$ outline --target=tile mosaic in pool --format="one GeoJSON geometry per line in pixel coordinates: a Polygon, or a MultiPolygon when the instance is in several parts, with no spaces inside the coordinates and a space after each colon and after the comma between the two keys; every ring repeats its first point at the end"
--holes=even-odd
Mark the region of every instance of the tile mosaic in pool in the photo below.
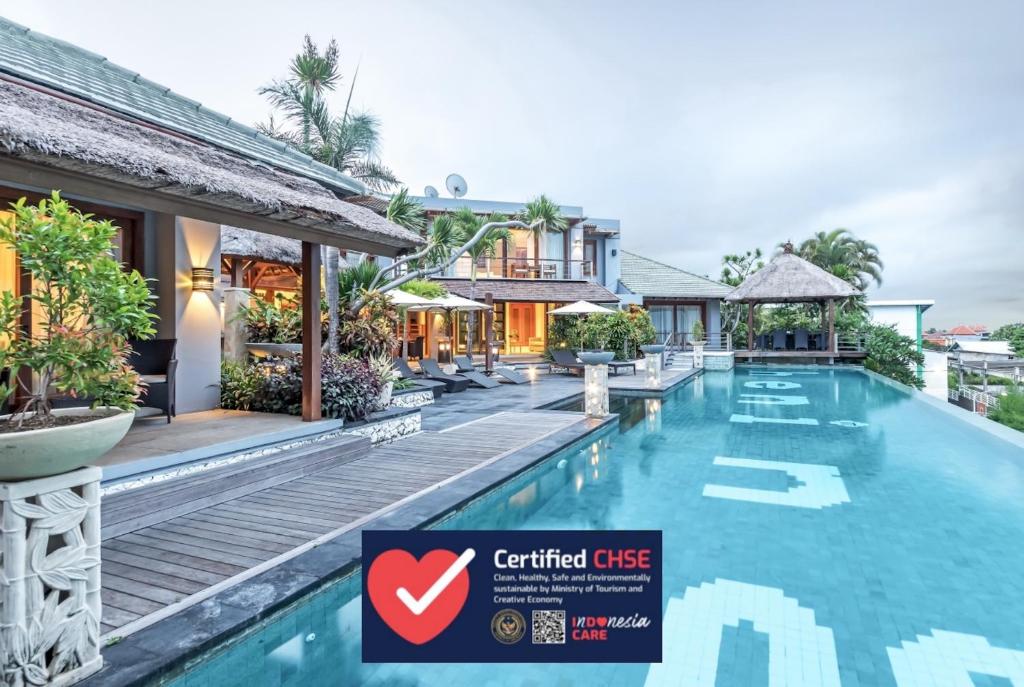
{"type": "Polygon", "coordinates": [[[327,588],[178,679],[177,687],[296,685],[614,685],[926,686],[1024,685],[1024,451],[856,370],[791,369],[709,373],[664,401],[615,399],[612,410],[622,414],[622,429],[582,448],[553,457],[438,526],[447,528],[656,529],[664,530],[665,662],[658,665],[361,665],[357,576],[327,588]],[[808,403],[773,402],[739,403],[754,396],[804,398],[808,403]],[[749,384],[766,380],[790,382],[784,385],[749,384]]]}

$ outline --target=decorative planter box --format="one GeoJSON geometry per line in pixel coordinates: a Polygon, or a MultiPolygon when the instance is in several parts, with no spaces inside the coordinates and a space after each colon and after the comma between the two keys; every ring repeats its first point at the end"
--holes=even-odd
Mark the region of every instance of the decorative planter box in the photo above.
{"type": "Polygon", "coordinates": [[[720,371],[725,371],[733,369],[735,362],[735,356],[733,352],[707,352],[705,351],[703,355],[703,366],[705,370],[720,371]]]}
{"type": "Polygon", "coordinates": [[[18,482],[0,482],[0,671],[0,683],[6,687],[30,685],[71,685],[101,668],[100,643],[101,598],[100,589],[100,468],[88,467],[60,475],[18,482]]]}
{"type": "Polygon", "coordinates": [[[421,415],[419,411],[412,408],[398,408],[393,406],[390,409],[371,414],[366,420],[350,423],[346,427],[345,433],[368,437],[374,445],[391,442],[403,437],[419,432],[421,428],[421,415]]]}
{"type": "Polygon", "coordinates": [[[434,403],[433,392],[430,390],[425,390],[419,387],[409,389],[394,391],[391,400],[390,406],[393,408],[416,408],[434,403]]]}

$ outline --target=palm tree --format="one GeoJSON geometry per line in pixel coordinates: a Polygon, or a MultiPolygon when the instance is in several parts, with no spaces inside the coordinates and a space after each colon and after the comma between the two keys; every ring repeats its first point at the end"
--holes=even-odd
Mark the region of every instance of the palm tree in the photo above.
{"type": "MultiPolygon", "coordinates": [[[[298,127],[298,132],[283,129],[271,117],[268,123],[256,126],[260,132],[296,146],[315,159],[350,175],[379,190],[398,183],[396,176],[375,158],[379,140],[379,122],[371,113],[349,113],[358,70],[354,73],[343,114],[339,119],[332,116],[325,99],[328,92],[333,91],[342,79],[338,67],[339,48],[333,38],[322,53],[307,34],[301,52],[291,60],[289,78],[273,81],[260,89],[260,93],[267,96],[273,106],[283,112],[285,120],[298,127]]],[[[322,250],[326,298],[328,307],[328,335],[326,345],[329,351],[338,352],[339,315],[338,266],[340,255],[338,248],[325,246],[322,250]]]]}
{"type": "MultiPolygon", "coordinates": [[[[474,300],[478,265],[482,259],[495,257],[499,243],[509,237],[509,231],[503,228],[490,230],[477,242],[465,251],[470,260],[470,300],[474,300]]],[[[458,243],[467,243],[487,223],[508,221],[507,217],[499,213],[493,213],[485,219],[468,208],[461,208],[454,213],[452,218],[458,243]]],[[[466,353],[472,358],[472,343],[474,339],[476,311],[468,311],[466,353]]]]}
{"type": "Polygon", "coordinates": [[[421,205],[416,201],[408,197],[408,188],[404,187],[390,199],[385,215],[388,220],[412,231],[422,234],[426,227],[426,215],[421,205]]]}
{"type": "Polygon", "coordinates": [[[540,223],[534,231],[538,233],[545,231],[562,232],[568,228],[568,220],[562,215],[559,205],[542,193],[540,196],[527,203],[522,211],[518,214],[517,219],[529,224],[540,223]]]}
{"type": "Polygon", "coordinates": [[[880,286],[882,282],[881,272],[884,266],[882,262],[876,245],[856,237],[847,229],[838,228],[828,232],[820,231],[802,242],[796,252],[801,257],[855,286],[863,291],[873,282],[880,286]]]}

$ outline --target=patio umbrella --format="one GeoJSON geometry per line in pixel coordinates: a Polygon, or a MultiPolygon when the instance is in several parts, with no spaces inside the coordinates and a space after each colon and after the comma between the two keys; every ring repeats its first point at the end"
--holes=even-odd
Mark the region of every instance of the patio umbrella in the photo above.
{"type": "MultiPolygon", "coordinates": [[[[571,304],[549,311],[550,315],[558,316],[567,315],[576,315],[578,319],[577,322],[581,321],[584,315],[597,314],[613,314],[614,311],[606,307],[583,300],[579,300],[571,304]]],[[[581,350],[583,347],[582,330],[581,332],[581,350]]]]}
{"type": "Polygon", "coordinates": [[[402,358],[407,358],[408,349],[409,327],[407,312],[412,311],[419,311],[428,310],[433,304],[431,300],[397,289],[395,289],[386,293],[391,298],[392,304],[399,308],[403,313],[404,327],[404,333],[402,345],[402,358]]]}
{"type": "MultiPolygon", "coordinates": [[[[466,311],[489,310],[491,306],[466,298],[453,294],[448,295],[430,300],[429,310],[441,310],[450,315],[456,311],[466,311]]],[[[467,341],[467,353],[472,356],[471,347],[467,341]]],[[[452,338],[454,342],[455,337],[453,332],[452,338]]]]}

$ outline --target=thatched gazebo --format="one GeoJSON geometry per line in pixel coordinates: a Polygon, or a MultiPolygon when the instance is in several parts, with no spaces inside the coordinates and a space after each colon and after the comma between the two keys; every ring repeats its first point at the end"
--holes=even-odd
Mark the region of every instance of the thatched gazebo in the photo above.
{"type": "Polygon", "coordinates": [[[754,309],[758,304],[773,303],[818,303],[827,314],[828,350],[831,354],[836,352],[835,331],[835,300],[862,295],[861,291],[850,284],[795,254],[791,243],[787,242],[782,253],[773,258],[768,265],[748,277],[725,298],[726,302],[748,304],[747,327],[747,351],[754,350],[754,309]]]}

